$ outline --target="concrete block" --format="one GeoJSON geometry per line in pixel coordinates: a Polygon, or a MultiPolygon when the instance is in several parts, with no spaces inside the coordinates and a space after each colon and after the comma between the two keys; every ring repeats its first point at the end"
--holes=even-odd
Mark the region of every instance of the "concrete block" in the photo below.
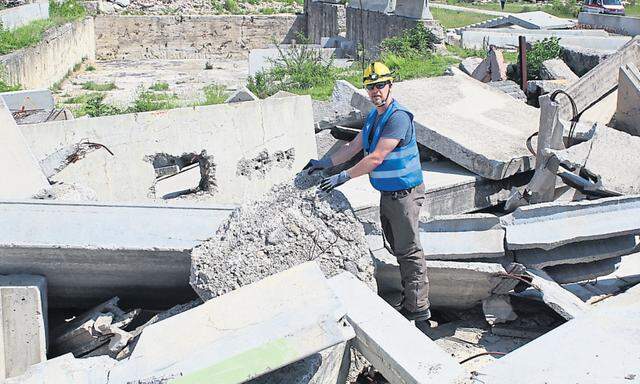
{"type": "Polygon", "coordinates": [[[10,378],[21,375],[32,365],[46,360],[47,346],[47,303],[46,280],[43,276],[25,275],[0,276],[0,353],[0,379],[10,378]]]}
{"type": "Polygon", "coordinates": [[[462,260],[480,258],[498,258],[504,256],[504,231],[497,216],[489,214],[470,214],[462,215],[436,217],[424,223],[420,223],[420,237],[424,253],[427,260],[462,260]]]}
{"type": "Polygon", "coordinates": [[[510,301],[510,296],[507,294],[503,294],[499,295],[494,295],[482,301],[482,307],[487,323],[492,326],[496,324],[517,320],[517,315],[514,311],[510,301]]]}
{"type": "Polygon", "coordinates": [[[491,69],[491,64],[488,58],[483,59],[471,74],[471,78],[472,77],[477,80],[482,82],[486,82],[490,81],[491,69]]]}
{"type": "Polygon", "coordinates": [[[533,287],[540,290],[544,302],[552,309],[567,320],[570,320],[581,316],[589,310],[589,306],[583,302],[572,293],[565,289],[557,283],[545,272],[541,270],[531,269],[527,269],[527,273],[532,279],[531,283],[533,287]]]}
{"type": "MultiPolygon", "coordinates": [[[[504,179],[517,173],[533,169],[534,161],[525,144],[528,137],[538,130],[539,111],[487,85],[470,78],[457,69],[453,68],[455,75],[405,81],[394,85],[393,97],[413,112],[418,142],[478,175],[494,180],[504,179]],[[486,141],[486,137],[501,137],[499,142],[486,141]]],[[[355,94],[351,104],[362,111],[368,111],[371,104],[367,96],[360,92],[355,94]]]]}
{"type": "Polygon", "coordinates": [[[499,48],[505,48],[514,49],[518,47],[518,36],[525,36],[527,42],[532,43],[543,40],[545,38],[556,37],[560,39],[559,44],[563,47],[567,46],[578,47],[601,50],[617,50],[629,42],[631,38],[626,36],[588,36],[571,34],[567,34],[561,31],[551,30],[544,31],[547,33],[523,31],[520,30],[508,32],[504,31],[494,31],[490,29],[480,30],[470,29],[462,31],[462,38],[461,42],[463,48],[478,49],[482,49],[488,45],[493,45],[499,48]]]}
{"type": "Polygon", "coordinates": [[[474,72],[477,67],[483,62],[483,58],[473,57],[468,57],[470,58],[463,59],[459,65],[459,67],[462,71],[471,76],[474,72]]]}
{"type": "Polygon", "coordinates": [[[99,201],[150,201],[158,198],[150,189],[156,180],[155,167],[172,165],[170,160],[187,155],[201,156],[205,150],[207,162],[199,164],[210,175],[201,179],[209,184],[209,190],[195,197],[200,201],[225,204],[237,204],[250,201],[264,194],[275,184],[288,181],[305,165],[309,158],[315,158],[317,154],[313,128],[311,99],[307,96],[268,99],[259,101],[186,108],[55,122],[20,127],[37,158],[43,159],[60,148],[70,146],[84,139],[103,144],[113,152],[114,156],[105,151],[95,151],[53,176],[54,181],[83,184],[96,191],[99,201]],[[153,163],[163,159],[166,164],[153,163]]]}
{"type": "MultiPolygon", "coordinates": [[[[602,29],[565,29],[543,30],[531,29],[513,28],[513,26],[504,26],[506,27],[497,26],[495,27],[483,27],[471,28],[470,30],[483,32],[504,33],[518,33],[537,36],[549,36],[549,34],[554,34],[557,36],[590,37],[607,37],[611,35],[608,32],[602,29]]],[[[508,18],[504,18],[501,20],[508,20],[508,18]]],[[[518,14],[522,16],[522,13],[518,14]]]]}
{"type": "Polygon", "coordinates": [[[114,359],[104,356],[76,359],[71,353],[54,358],[32,366],[27,369],[26,373],[20,376],[9,379],[3,383],[10,384],[27,384],[72,383],[95,384],[104,384],[109,382],[109,370],[118,362],[114,359]]]}
{"type": "Polygon", "coordinates": [[[640,136],[640,72],[635,64],[630,63],[625,66],[620,67],[618,88],[617,107],[615,118],[615,128],[623,131],[635,136],[640,136]]]}
{"type": "Polygon", "coordinates": [[[49,19],[49,3],[46,1],[35,1],[26,4],[0,10],[0,24],[2,29],[9,30],[14,30],[19,27],[26,25],[33,21],[45,19],[49,19]]]}
{"type": "Polygon", "coordinates": [[[505,93],[511,97],[517,100],[526,102],[527,96],[522,90],[518,84],[511,80],[505,80],[501,81],[492,81],[486,84],[505,93]]]}
{"type": "Polygon", "coordinates": [[[594,68],[610,56],[616,53],[616,50],[598,50],[594,49],[570,46],[564,46],[562,49],[562,60],[568,65],[571,70],[579,76],[582,76],[594,68]]]}
{"type": "Polygon", "coordinates": [[[565,88],[569,85],[568,81],[564,79],[558,80],[529,80],[527,83],[527,88],[528,94],[537,95],[538,97],[548,93],[552,93],[556,90],[565,88]]]}
{"type": "Polygon", "coordinates": [[[632,36],[640,35],[640,18],[631,16],[624,16],[600,14],[583,12],[580,12],[578,16],[578,24],[585,25],[595,28],[602,28],[617,34],[632,36]]]}
{"type": "Polygon", "coordinates": [[[597,261],[577,264],[566,264],[553,266],[544,268],[544,271],[555,281],[559,284],[566,284],[598,279],[600,277],[608,275],[616,271],[617,267],[621,261],[621,257],[616,257],[597,261]]]}
{"type": "Polygon", "coordinates": [[[28,144],[9,111],[6,107],[2,98],[0,98],[0,137],[2,137],[2,150],[0,150],[0,172],[3,176],[3,181],[0,185],[0,198],[10,199],[29,198],[41,189],[48,187],[49,183],[39,166],[31,151],[28,144]]]}
{"type": "Polygon", "coordinates": [[[569,82],[578,80],[579,78],[576,74],[572,72],[570,68],[560,59],[552,59],[550,60],[543,61],[540,70],[540,75],[543,80],[554,80],[563,79],[569,81],[569,82]]]}
{"type": "Polygon", "coordinates": [[[361,9],[365,10],[378,12],[383,13],[392,13],[395,11],[397,0],[348,0],[347,7],[355,9],[361,9]]]}
{"type": "Polygon", "coordinates": [[[25,90],[0,93],[0,97],[4,100],[6,107],[12,112],[23,110],[44,110],[48,113],[55,108],[55,102],[52,93],[49,89],[38,89],[34,90],[25,90]]]}
{"type": "Polygon", "coordinates": [[[566,244],[589,240],[595,240],[640,233],[640,196],[626,196],[599,199],[594,201],[584,201],[564,203],[545,203],[521,207],[514,212],[501,218],[502,223],[506,229],[506,248],[513,250],[537,248],[549,250],[566,244]]]}
{"type": "Polygon", "coordinates": [[[538,269],[558,265],[568,264],[587,263],[612,258],[616,258],[620,256],[632,253],[636,246],[635,235],[625,235],[627,236],[614,237],[605,239],[577,242],[564,245],[547,251],[540,249],[523,249],[514,251],[515,261],[528,267],[538,269]]]}
{"type": "Polygon", "coordinates": [[[504,60],[503,56],[502,51],[495,49],[490,49],[488,56],[489,62],[490,64],[491,82],[502,81],[507,80],[507,69],[504,60]]]}
{"type": "Polygon", "coordinates": [[[232,94],[225,100],[225,103],[230,103],[250,101],[255,101],[260,99],[245,86],[242,86],[232,94]]]}
{"type": "Polygon", "coordinates": [[[603,187],[609,190],[623,194],[640,194],[640,158],[636,155],[640,149],[640,138],[605,126],[598,125],[593,138],[589,141],[575,145],[567,149],[551,151],[558,161],[565,162],[580,168],[585,168],[599,177],[603,187]]]}
{"type": "Polygon", "coordinates": [[[463,368],[435,343],[350,273],[346,272],[330,279],[329,284],[347,308],[347,319],[355,330],[356,338],[354,345],[363,355],[391,383],[451,383],[463,375],[463,368]]]}
{"type": "Polygon", "coordinates": [[[570,19],[560,18],[542,11],[533,11],[531,12],[526,12],[514,14],[510,14],[507,19],[508,23],[528,29],[553,29],[572,28],[576,23],[570,19]]]}
{"type": "Polygon", "coordinates": [[[46,276],[48,281],[49,305],[53,307],[87,307],[108,299],[116,295],[130,303],[161,306],[191,299],[195,295],[188,284],[191,248],[216,231],[218,226],[231,212],[233,207],[204,205],[175,207],[152,205],[122,205],[91,203],[70,203],[30,201],[1,201],[0,206],[0,266],[0,274],[28,273],[46,276]]]}
{"type": "Polygon", "coordinates": [[[522,381],[523,376],[530,383],[627,383],[637,381],[640,376],[640,366],[637,361],[640,354],[640,343],[636,342],[640,330],[637,319],[640,315],[640,302],[636,297],[627,303],[621,300],[618,305],[608,308],[596,309],[564,324],[497,360],[493,363],[479,369],[473,383],[509,384],[522,381]],[[567,365],[567,360],[561,356],[571,356],[571,363],[567,365]]]}
{"type": "Polygon", "coordinates": [[[394,15],[415,19],[433,19],[433,17],[429,10],[429,5],[427,0],[399,0],[401,1],[396,1],[394,15]]]}
{"type": "Polygon", "coordinates": [[[344,319],[346,309],[330,288],[321,270],[315,262],[308,262],[213,299],[197,307],[151,325],[144,330],[131,356],[110,371],[109,381],[125,382],[159,376],[177,376],[175,383],[209,382],[214,383],[238,383],[264,374],[351,339],[355,336],[354,331],[344,319]]]}

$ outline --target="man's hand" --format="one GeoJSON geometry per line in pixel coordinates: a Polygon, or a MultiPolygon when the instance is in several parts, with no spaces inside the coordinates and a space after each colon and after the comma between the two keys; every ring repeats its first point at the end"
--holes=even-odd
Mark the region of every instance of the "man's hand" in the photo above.
{"type": "Polygon", "coordinates": [[[327,168],[329,168],[333,165],[332,161],[330,157],[326,157],[321,159],[320,160],[312,159],[307,163],[303,169],[303,170],[307,170],[308,175],[309,174],[313,174],[312,173],[319,170],[323,170],[327,168]]]}
{"type": "Polygon", "coordinates": [[[323,179],[319,187],[322,191],[329,192],[351,179],[351,177],[347,171],[343,171],[338,174],[323,179]]]}

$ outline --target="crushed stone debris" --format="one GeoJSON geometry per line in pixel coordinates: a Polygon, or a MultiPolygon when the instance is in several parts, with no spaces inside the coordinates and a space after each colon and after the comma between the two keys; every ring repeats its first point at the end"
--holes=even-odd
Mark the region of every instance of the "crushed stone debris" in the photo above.
{"type": "Polygon", "coordinates": [[[362,225],[356,217],[346,197],[339,190],[328,194],[316,189],[323,176],[301,173],[292,182],[276,185],[260,200],[242,205],[222,224],[215,235],[192,250],[191,276],[190,283],[198,295],[205,301],[310,260],[317,260],[327,278],[347,270],[375,289],[374,268],[362,225]]]}

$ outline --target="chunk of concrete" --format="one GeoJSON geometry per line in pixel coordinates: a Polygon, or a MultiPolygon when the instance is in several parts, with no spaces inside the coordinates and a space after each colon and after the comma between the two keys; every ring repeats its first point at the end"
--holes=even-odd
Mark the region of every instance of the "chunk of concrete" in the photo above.
{"type": "Polygon", "coordinates": [[[42,201],[0,201],[0,274],[26,273],[47,276],[50,307],[88,307],[117,295],[133,305],[138,304],[160,307],[190,300],[195,295],[188,284],[191,248],[217,230],[218,226],[233,210],[233,206],[214,206],[208,205],[172,207],[153,205],[121,205],[94,203],[70,203],[42,201]]]}
{"type": "Polygon", "coordinates": [[[540,249],[524,249],[514,251],[515,261],[528,267],[538,269],[557,265],[568,264],[587,263],[612,258],[616,258],[633,252],[636,246],[636,240],[634,235],[628,235],[617,237],[572,243],[561,246],[547,251],[540,249]]]}
{"type": "Polygon", "coordinates": [[[104,356],[76,359],[71,353],[57,357],[29,367],[23,375],[9,379],[3,383],[10,384],[22,384],[67,383],[100,384],[109,383],[109,370],[118,362],[108,356],[104,356]]]}
{"type": "Polygon", "coordinates": [[[555,281],[559,284],[564,284],[580,282],[590,280],[594,280],[600,277],[608,275],[614,272],[621,261],[621,257],[617,257],[585,263],[558,265],[544,268],[544,271],[555,281]]]}
{"type": "Polygon", "coordinates": [[[542,11],[534,11],[530,12],[525,12],[508,15],[507,21],[512,24],[530,30],[543,29],[541,30],[547,29],[551,30],[556,29],[571,28],[575,25],[575,21],[568,19],[558,17],[542,11]]]}
{"type": "Polygon", "coordinates": [[[562,79],[557,80],[529,80],[527,83],[527,90],[529,94],[540,96],[549,93],[551,93],[556,90],[566,88],[569,84],[568,80],[562,79]]]}
{"type": "Polygon", "coordinates": [[[396,16],[400,16],[415,19],[433,19],[433,17],[429,10],[428,0],[408,0],[406,1],[396,1],[394,13],[396,16]]]}
{"type": "Polygon", "coordinates": [[[498,258],[504,256],[504,230],[500,225],[500,221],[497,216],[490,214],[470,214],[462,215],[435,217],[424,223],[420,223],[420,238],[425,256],[427,260],[463,260],[479,258],[498,258]]]}
{"type": "Polygon", "coordinates": [[[43,276],[27,275],[8,275],[0,277],[0,352],[0,379],[15,377],[23,374],[32,365],[46,360],[47,348],[47,303],[46,280],[43,276]]]}
{"type": "Polygon", "coordinates": [[[501,50],[491,48],[488,53],[488,57],[490,64],[491,82],[502,81],[507,80],[507,69],[506,65],[504,61],[503,55],[501,50]]]}
{"type": "Polygon", "coordinates": [[[241,86],[241,87],[231,94],[225,101],[225,103],[233,103],[238,102],[255,101],[260,99],[245,86],[241,86]]]}
{"type": "Polygon", "coordinates": [[[511,97],[517,100],[527,102],[527,96],[522,90],[518,84],[511,80],[503,80],[501,81],[492,81],[486,84],[505,93],[511,97]]]}
{"type": "Polygon", "coordinates": [[[23,111],[44,110],[49,112],[55,108],[55,102],[51,91],[47,89],[36,89],[34,90],[24,90],[0,93],[0,95],[8,109],[12,112],[23,111]]]}
{"type": "Polygon", "coordinates": [[[396,5],[396,1],[390,0],[364,0],[366,1],[358,0],[349,0],[347,4],[348,8],[360,9],[379,12],[384,13],[394,13],[396,5]]]}
{"type": "MultiPolygon", "coordinates": [[[[517,173],[533,169],[534,163],[533,158],[526,147],[526,139],[538,129],[539,111],[465,75],[456,68],[452,68],[455,75],[405,81],[395,84],[393,97],[414,113],[414,120],[418,142],[473,172],[478,175],[495,180],[504,179],[517,173]],[[485,140],[489,137],[500,137],[500,141],[493,142],[485,140]]],[[[372,105],[364,92],[357,92],[352,100],[352,105],[362,111],[369,111],[372,105]]]]}
{"type": "Polygon", "coordinates": [[[540,76],[542,80],[554,80],[563,79],[571,82],[579,79],[579,77],[574,73],[570,69],[563,60],[559,59],[552,59],[543,61],[540,68],[540,76]]]}
{"type": "Polygon", "coordinates": [[[566,244],[589,240],[595,240],[640,233],[640,197],[635,196],[605,198],[593,201],[585,201],[562,203],[543,203],[519,208],[514,212],[501,218],[502,223],[506,229],[506,245],[508,249],[513,250],[540,248],[544,250],[550,250],[566,244]]]}
{"type": "Polygon", "coordinates": [[[471,76],[479,65],[483,62],[484,59],[476,57],[470,57],[462,60],[460,64],[459,63],[459,68],[465,73],[471,76]]]}
{"type": "Polygon", "coordinates": [[[382,374],[389,381],[395,383],[451,383],[463,375],[463,368],[430,339],[408,321],[397,311],[385,302],[350,273],[346,272],[330,279],[329,283],[347,309],[347,319],[355,330],[356,338],[354,345],[382,374]]]}
{"type": "Polygon", "coordinates": [[[19,3],[20,5],[0,10],[0,24],[2,29],[9,30],[13,30],[37,20],[48,19],[49,17],[49,3],[45,1],[35,1],[30,3],[24,2],[23,4],[19,3]]]}
{"type": "Polygon", "coordinates": [[[48,187],[49,183],[39,166],[30,149],[28,144],[1,97],[0,99],[0,135],[2,138],[2,150],[0,150],[0,171],[3,180],[0,184],[0,198],[11,199],[29,198],[41,189],[48,187]]]}
{"type": "Polygon", "coordinates": [[[572,293],[566,290],[557,283],[545,272],[541,270],[531,269],[527,269],[527,273],[532,279],[531,283],[534,288],[539,289],[543,300],[547,305],[557,313],[566,319],[569,320],[579,317],[589,310],[589,306],[583,302],[572,293]]]}
{"type": "Polygon", "coordinates": [[[631,63],[620,67],[618,89],[617,108],[615,116],[615,128],[635,136],[640,136],[640,72],[635,64],[631,63]]]}
{"type": "Polygon", "coordinates": [[[604,61],[610,56],[616,53],[617,50],[613,49],[606,50],[600,49],[586,48],[566,45],[562,47],[562,59],[577,76],[582,76],[594,68],[599,64],[604,61]]]}
{"type": "Polygon", "coordinates": [[[461,31],[462,35],[461,44],[463,48],[478,49],[482,49],[488,45],[492,45],[502,49],[516,49],[518,46],[518,40],[519,36],[524,36],[528,42],[533,43],[554,37],[559,39],[559,43],[561,47],[567,46],[601,50],[617,50],[624,46],[632,38],[625,36],[601,36],[569,34],[560,30],[549,30],[532,32],[525,30],[505,30],[477,29],[468,29],[461,31]]]}
{"type": "Polygon", "coordinates": [[[292,268],[204,303],[199,306],[154,324],[145,329],[130,357],[111,370],[109,380],[114,382],[125,382],[157,376],[175,375],[175,383],[209,382],[221,383],[242,382],[279,368],[353,338],[355,332],[344,319],[346,309],[330,288],[321,270],[315,262],[309,262],[292,268]]]}
{"type": "Polygon", "coordinates": [[[517,315],[514,311],[511,305],[510,296],[507,294],[502,294],[500,295],[494,295],[482,301],[482,307],[485,318],[488,324],[491,325],[517,320],[517,315]]]}
{"type": "Polygon", "coordinates": [[[491,63],[489,59],[485,58],[479,63],[471,74],[471,78],[472,77],[477,80],[482,82],[486,82],[490,81],[491,77],[491,63]]]}
{"type": "Polygon", "coordinates": [[[630,36],[640,35],[640,18],[631,16],[592,13],[588,12],[579,12],[578,19],[579,24],[593,28],[603,28],[613,33],[630,36]]]}

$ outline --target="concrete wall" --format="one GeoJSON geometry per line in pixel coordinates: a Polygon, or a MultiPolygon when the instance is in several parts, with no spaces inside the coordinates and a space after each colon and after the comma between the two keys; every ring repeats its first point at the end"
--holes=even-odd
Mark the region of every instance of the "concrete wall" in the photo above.
{"type": "Polygon", "coordinates": [[[342,4],[327,3],[320,1],[315,1],[307,0],[305,3],[306,27],[307,37],[310,39],[311,43],[320,44],[323,37],[333,37],[338,36],[339,32],[346,31],[346,7],[342,4]]]}
{"type": "Polygon", "coordinates": [[[12,30],[36,20],[47,19],[49,16],[49,4],[47,0],[43,1],[35,2],[23,5],[2,10],[0,10],[0,22],[2,29],[12,30]]]}
{"type": "Polygon", "coordinates": [[[39,44],[33,47],[22,49],[6,55],[0,56],[0,65],[5,67],[7,79],[10,84],[20,84],[24,89],[41,88],[47,88],[59,81],[78,63],[85,58],[91,60],[95,59],[95,38],[93,17],[70,23],[48,31],[39,44]]]}
{"type": "Polygon", "coordinates": [[[106,15],[96,17],[95,25],[97,57],[102,60],[125,59],[198,59],[230,56],[240,58],[247,57],[249,49],[262,48],[274,42],[283,43],[289,42],[296,37],[296,32],[305,32],[305,15],[273,15],[245,16],[241,15],[219,16],[118,16],[106,15]]]}
{"type": "Polygon", "coordinates": [[[486,45],[494,45],[500,48],[518,48],[518,36],[525,36],[526,40],[531,43],[543,40],[548,37],[559,37],[561,46],[577,47],[595,50],[617,50],[629,41],[631,37],[621,36],[590,36],[591,32],[586,33],[590,35],[575,36],[573,31],[568,33],[561,30],[550,30],[530,32],[529,31],[503,32],[492,31],[491,29],[484,29],[478,30],[473,29],[462,31],[462,39],[461,43],[463,48],[476,49],[482,49],[486,45]]]}
{"type": "Polygon", "coordinates": [[[640,35],[640,18],[636,17],[599,14],[581,12],[578,17],[579,24],[586,25],[596,28],[601,28],[613,33],[631,36],[640,35]]]}

